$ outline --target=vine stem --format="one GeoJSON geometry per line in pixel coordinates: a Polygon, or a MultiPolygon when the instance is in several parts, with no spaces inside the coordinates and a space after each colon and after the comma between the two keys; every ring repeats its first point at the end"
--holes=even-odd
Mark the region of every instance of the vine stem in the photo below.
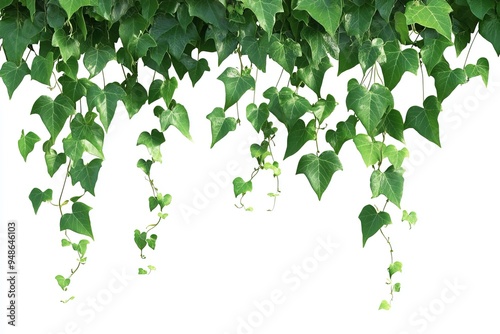
{"type": "Polygon", "coordinates": [[[420,66],[421,76],[422,92],[422,100],[424,103],[425,99],[425,86],[424,73],[422,64],[422,60],[420,58],[420,66]]]}
{"type": "Polygon", "coordinates": [[[68,165],[64,179],[63,184],[58,201],[59,211],[60,211],[60,215],[63,216],[62,208],[61,201],[62,203],[62,198],[65,188],[67,179],[69,178],[69,174],[71,166],[71,159],[70,161],[68,164],[68,165]]]}
{"type": "Polygon", "coordinates": [[[282,69],[280,73],[279,77],[275,86],[277,87],[281,79],[284,72],[284,69],[282,69]]]}
{"type": "MultiPolygon", "coordinates": [[[[390,250],[391,266],[394,262],[393,255],[393,250],[392,245],[389,238],[385,235],[382,229],[379,230],[389,246],[390,250]]],[[[390,301],[392,302],[394,297],[394,285],[392,284],[392,280],[390,276],[389,280],[390,284],[390,293],[391,297],[390,301]]]]}
{"type": "Polygon", "coordinates": [[[473,38],[472,42],[471,42],[464,61],[463,69],[465,69],[465,68],[467,64],[468,59],[473,45],[479,32],[480,31],[477,31],[473,38]]]}

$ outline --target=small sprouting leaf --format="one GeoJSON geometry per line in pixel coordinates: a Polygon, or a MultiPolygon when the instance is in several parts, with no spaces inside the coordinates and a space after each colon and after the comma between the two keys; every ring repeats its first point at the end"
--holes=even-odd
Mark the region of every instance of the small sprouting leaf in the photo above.
{"type": "Polygon", "coordinates": [[[156,270],[156,267],[152,265],[149,265],[147,266],[150,271],[152,271],[156,270]]]}
{"type": "Polygon", "coordinates": [[[293,126],[289,131],[287,138],[287,144],[285,154],[283,160],[291,156],[298,152],[307,142],[316,138],[316,122],[313,118],[306,126],[303,120],[299,119],[293,126]]]}
{"type": "Polygon", "coordinates": [[[400,292],[401,286],[401,284],[399,283],[395,283],[393,288],[395,292],[400,292]]]}
{"type": "Polygon", "coordinates": [[[157,235],[155,234],[153,234],[146,240],[149,247],[154,250],[156,245],[157,235]]]}
{"type": "Polygon", "coordinates": [[[18,147],[21,154],[25,162],[27,160],[27,156],[32,152],[36,143],[41,140],[39,136],[34,133],[30,131],[26,136],[23,129],[22,131],[21,137],[18,141],[18,147]]]}
{"type": "Polygon", "coordinates": [[[26,75],[30,74],[30,70],[27,65],[24,61],[18,66],[12,62],[8,61],[3,63],[2,67],[0,70],[0,75],[6,87],[8,92],[9,98],[11,98],[14,92],[21,83],[26,75]]]}
{"type": "Polygon", "coordinates": [[[406,6],[405,15],[407,19],[407,24],[409,25],[417,23],[425,27],[434,29],[439,33],[451,41],[452,23],[449,13],[452,13],[452,7],[448,4],[446,0],[428,0],[426,4],[420,1],[410,1],[406,6]]]}
{"type": "Polygon", "coordinates": [[[62,275],[58,275],[54,278],[56,279],[58,284],[64,292],[65,291],[66,291],[70,283],[70,279],[68,278],[64,278],[62,275]]]}
{"type": "Polygon", "coordinates": [[[314,191],[317,195],[319,200],[321,200],[322,195],[328,186],[334,173],[339,170],[342,170],[342,165],[337,155],[332,151],[325,151],[318,156],[314,154],[308,154],[301,157],[298,164],[296,174],[304,174],[307,178],[314,191]]]}
{"type": "Polygon", "coordinates": [[[418,219],[417,216],[416,212],[412,211],[408,213],[406,210],[403,210],[402,217],[402,221],[406,221],[409,223],[410,227],[410,228],[414,225],[415,225],[418,219]]]}
{"type": "Polygon", "coordinates": [[[141,268],[138,269],[138,274],[141,275],[145,275],[149,273],[145,270],[146,269],[141,268]]]}
{"type": "Polygon", "coordinates": [[[385,86],[391,90],[399,83],[403,75],[407,71],[417,75],[419,64],[419,59],[417,51],[414,49],[409,49],[401,50],[401,46],[397,40],[391,42],[387,42],[384,47],[386,58],[387,56],[387,61],[381,65],[385,86]]]}
{"type": "Polygon", "coordinates": [[[268,105],[265,103],[261,103],[259,107],[252,103],[247,106],[246,111],[246,116],[248,120],[252,125],[254,129],[258,132],[261,130],[262,126],[264,123],[268,118],[270,113],[269,112],[268,105]]]}
{"type": "Polygon", "coordinates": [[[94,190],[97,182],[99,171],[101,167],[102,163],[102,159],[95,159],[86,165],[81,158],[73,166],[70,171],[72,183],[74,185],[79,182],[83,189],[88,192],[95,196],[94,190]]]}
{"type": "Polygon", "coordinates": [[[115,49],[107,45],[103,45],[89,48],[84,54],[83,63],[85,67],[89,73],[91,78],[95,76],[101,72],[106,66],[108,62],[116,58],[115,49]]]}
{"type": "Polygon", "coordinates": [[[158,212],[158,217],[160,217],[162,219],[166,219],[168,217],[168,213],[166,213],[158,212]]]}
{"type": "Polygon", "coordinates": [[[383,300],[380,305],[379,308],[379,310],[390,310],[391,306],[391,305],[387,300],[383,300]]]}
{"type": "Polygon", "coordinates": [[[87,249],[87,245],[89,244],[89,241],[85,239],[81,239],[83,240],[80,240],[77,246],[77,250],[79,253],[82,258],[86,253],[87,249]]]}
{"type": "Polygon", "coordinates": [[[327,99],[320,99],[313,105],[311,110],[316,118],[317,118],[320,125],[331,115],[335,108],[337,104],[336,100],[335,99],[332,95],[328,94],[326,98],[327,99]]]}
{"type": "Polygon", "coordinates": [[[147,160],[141,159],[137,162],[137,167],[141,169],[145,174],[149,176],[150,174],[151,167],[153,163],[151,160],[147,160]]]}
{"type": "Polygon", "coordinates": [[[31,114],[38,114],[50,134],[52,139],[55,140],[62,129],[68,118],[75,110],[74,104],[69,97],[61,94],[56,97],[55,100],[47,96],[40,96],[34,103],[32,109],[31,114]]]}
{"type": "Polygon", "coordinates": [[[377,141],[372,141],[369,135],[363,134],[358,134],[353,139],[356,147],[360,153],[367,167],[374,165],[382,160],[385,144],[381,142],[377,141]]]}
{"type": "Polygon", "coordinates": [[[255,89],[255,80],[246,70],[241,73],[236,68],[228,67],[217,79],[223,82],[225,89],[225,103],[224,110],[226,110],[231,106],[238,102],[240,98],[244,95],[244,93],[250,89],[255,89]]]}
{"type": "Polygon", "coordinates": [[[90,221],[89,212],[92,208],[81,202],[77,202],[72,205],[72,213],[67,213],[62,216],[60,220],[60,230],[63,231],[68,229],[73,231],[73,232],[87,236],[94,240],[90,221]]]}
{"type": "Polygon", "coordinates": [[[252,191],[252,182],[250,181],[245,182],[241,177],[236,177],[233,181],[233,188],[235,197],[238,197],[239,195],[243,195],[247,193],[252,191]]]}
{"type": "Polygon", "coordinates": [[[363,247],[364,247],[368,239],[376,233],[385,225],[391,224],[391,218],[388,213],[383,211],[379,212],[371,205],[366,205],[359,214],[358,218],[360,219],[361,223],[363,239],[363,247]]]}
{"type": "Polygon", "coordinates": [[[470,78],[477,76],[481,76],[482,79],[486,87],[488,85],[489,73],[489,63],[488,59],[487,59],[483,57],[483,58],[478,59],[476,65],[472,64],[468,64],[465,69],[467,77],[470,78]]]}
{"type": "Polygon", "coordinates": [[[370,90],[359,84],[355,79],[351,79],[348,84],[348,94],[346,100],[347,107],[355,112],[361,122],[367,131],[368,135],[373,136],[383,116],[389,108],[392,109],[394,105],[393,97],[389,89],[386,87],[376,83],[371,86],[370,90]]]}
{"type": "Polygon", "coordinates": [[[335,36],[337,29],[339,26],[342,15],[342,2],[337,1],[319,0],[309,1],[311,0],[298,0],[297,3],[296,10],[305,10],[310,14],[312,18],[322,25],[326,31],[330,36],[335,36]]]}
{"type": "Polygon", "coordinates": [[[401,168],[395,170],[394,166],[390,166],[384,173],[379,170],[374,170],[371,176],[370,181],[370,185],[372,192],[372,198],[378,197],[381,194],[385,195],[390,202],[394,203],[399,209],[401,200],[403,193],[403,188],[404,184],[403,171],[401,168]]]}
{"type": "Polygon", "coordinates": [[[235,118],[231,117],[225,117],[224,109],[220,108],[216,108],[209,114],[205,117],[211,122],[211,129],[212,137],[211,148],[220,140],[227,135],[231,131],[235,131],[237,122],[235,118]]]}
{"type": "Polygon", "coordinates": [[[441,110],[441,104],[435,96],[429,96],[424,100],[423,107],[414,106],[409,109],[406,115],[405,125],[405,129],[412,128],[416,130],[420,135],[439,146],[440,146],[439,125],[438,120],[438,116],[441,110]]]}
{"type": "Polygon", "coordinates": [[[134,232],[134,240],[136,244],[140,250],[144,249],[146,247],[147,243],[146,238],[147,240],[147,233],[145,232],[140,232],[140,231],[136,229],[134,232]]]}
{"type": "Polygon", "coordinates": [[[243,0],[243,5],[254,13],[259,23],[260,27],[270,35],[272,34],[275,21],[275,15],[280,12],[283,12],[282,0],[243,0]]]}
{"type": "Polygon", "coordinates": [[[391,277],[397,272],[402,272],[402,263],[398,261],[396,261],[390,265],[388,269],[389,273],[390,278],[391,277]]]}
{"type": "Polygon", "coordinates": [[[51,149],[45,153],[45,160],[47,168],[47,171],[51,178],[54,175],[62,165],[66,163],[66,156],[63,152],[58,154],[55,150],[51,149]]]}
{"type": "Polygon", "coordinates": [[[52,199],[53,192],[50,188],[42,192],[39,188],[33,188],[29,195],[29,198],[32,203],[33,208],[35,213],[36,214],[42,202],[50,202],[52,199]]]}
{"type": "Polygon", "coordinates": [[[390,163],[397,169],[401,167],[403,163],[405,158],[409,157],[409,152],[407,148],[405,148],[405,147],[398,151],[398,149],[393,145],[389,145],[384,149],[383,156],[388,158],[390,163]]]}
{"type": "Polygon", "coordinates": [[[145,131],[140,134],[137,142],[137,146],[142,145],[146,146],[154,161],[162,162],[162,158],[160,146],[165,142],[165,138],[162,132],[158,131],[157,129],[153,129],[151,133],[145,131]]]}
{"type": "Polygon", "coordinates": [[[356,136],[356,131],[355,127],[357,123],[357,117],[350,115],[346,121],[342,121],[337,124],[335,131],[330,129],[326,133],[326,141],[330,144],[338,155],[344,143],[352,139],[356,136]]]}
{"type": "Polygon", "coordinates": [[[276,161],[272,162],[274,163],[266,162],[265,162],[263,166],[264,170],[272,170],[273,172],[273,176],[278,176],[281,174],[281,170],[279,167],[279,163],[276,161]]]}
{"type": "Polygon", "coordinates": [[[178,129],[184,136],[190,140],[192,139],[189,130],[190,124],[188,114],[184,106],[180,104],[176,104],[172,109],[163,110],[163,111],[160,115],[161,132],[166,131],[171,124],[178,129]]]}
{"type": "Polygon", "coordinates": [[[162,211],[164,207],[170,205],[172,200],[172,196],[169,194],[161,195],[163,194],[159,193],[157,195],[158,205],[159,203],[160,207],[162,211]]]}
{"type": "Polygon", "coordinates": [[[67,247],[72,245],[72,244],[69,240],[65,239],[62,239],[61,242],[61,246],[63,247],[67,247]]]}
{"type": "Polygon", "coordinates": [[[156,197],[152,196],[150,196],[148,200],[149,204],[149,208],[151,212],[152,211],[158,206],[158,199],[156,197]]]}

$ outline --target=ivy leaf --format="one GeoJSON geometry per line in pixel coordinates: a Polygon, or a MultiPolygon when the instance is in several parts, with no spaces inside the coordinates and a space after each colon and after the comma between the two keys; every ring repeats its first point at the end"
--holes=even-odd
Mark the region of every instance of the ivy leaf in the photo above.
{"type": "Polygon", "coordinates": [[[282,68],[290,74],[292,74],[295,64],[296,59],[302,55],[302,51],[300,45],[291,39],[287,37],[283,43],[278,37],[273,35],[271,38],[271,43],[269,47],[268,51],[270,58],[277,62],[282,68]]]}
{"type": "Polygon", "coordinates": [[[385,63],[381,65],[385,86],[391,90],[399,83],[403,75],[407,71],[416,75],[419,67],[419,59],[417,51],[413,49],[409,49],[401,50],[401,46],[397,40],[391,42],[387,42],[384,48],[387,59],[385,63]]]}
{"type": "Polygon", "coordinates": [[[394,286],[394,291],[396,292],[400,292],[400,290],[401,284],[399,283],[395,283],[394,286]]]}
{"type": "Polygon", "coordinates": [[[168,109],[163,111],[160,116],[161,131],[163,132],[167,130],[171,124],[178,129],[187,139],[192,140],[189,130],[190,125],[189,120],[188,114],[184,106],[180,104],[176,104],[172,109],[173,110],[168,109]]]}
{"type": "Polygon", "coordinates": [[[217,79],[224,83],[225,91],[225,105],[224,110],[226,110],[231,106],[239,101],[239,100],[247,90],[255,88],[255,80],[246,70],[241,73],[236,68],[228,67],[217,79]]]}
{"type": "Polygon", "coordinates": [[[69,278],[65,278],[61,275],[57,275],[55,278],[58,284],[61,288],[63,291],[67,291],[67,287],[68,287],[70,283],[70,279],[69,278]]]}
{"type": "Polygon", "coordinates": [[[2,39],[2,47],[5,53],[7,60],[16,64],[20,65],[24,53],[31,41],[29,37],[24,34],[23,27],[17,20],[13,18],[3,18],[0,21],[0,39],[2,39]]]}
{"type": "MultiPolygon", "coordinates": [[[[146,239],[147,243],[150,248],[154,250],[156,245],[157,235],[155,234],[153,234],[149,237],[151,238],[146,239]]],[[[155,267],[151,266],[149,266],[147,267],[151,270],[155,270],[155,267]]]]}
{"type": "Polygon", "coordinates": [[[358,134],[353,139],[356,147],[360,153],[365,164],[368,167],[376,164],[382,160],[384,147],[384,143],[377,141],[372,141],[371,137],[365,134],[358,134]]]}
{"type": "Polygon", "coordinates": [[[346,121],[342,121],[337,124],[335,131],[330,129],[326,133],[326,140],[332,147],[337,154],[339,154],[340,150],[345,142],[349,140],[354,139],[356,135],[356,131],[355,127],[357,123],[357,117],[350,115],[346,121]]]}
{"type": "Polygon", "coordinates": [[[391,277],[396,273],[398,272],[402,272],[402,263],[398,261],[393,262],[395,263],[391,263],[388,269],[389,273],[390,278],[391,277]]]}
{"type": "Polygon", "coordinates": [[[319,99],[312,107],[312,112],[318,121],[320,125],[331,115],[337,105],[337,103],[335,99],[332,95],[328,94],[326,98],[327,99],[319,99]]]}
{"type": "Polygon", "coordinates": [[[92,208],[81,202],[77,202],[72,205],[72,213],[67,213],[62,216],[60,220],[60,231],[68,230],[68,229],[76,233],[90,237],[94,241],[89,214],[89,213],[92,208]]]}
{"type": "Polygon", "coordinates": [[[227,25],[226,14],[226,10],[224,6],[221,2],[217,1],[209,0],[187,0],[188,7],[190,15],[198,17],[205,22],[212,24],[217,27],[223,28],[227,25]]]}
{"type": "Polygon", "coordinates": [[[451,70],[447,62],[444,61],[437,64],[434,68],[431,74],[435,79],[435,88],[436,86],[438,100],[441,102],[453,92],[453,91],[458,85],[466,83],[467,79],[466,73],[462,68],[458,68],[451,70]]]}
{"type": "Polygon", "coordinates": [[[31,72],[31,78],[43,84],[50,86],[50,78],[51,78],[54,65],[53,52],[48,52],[45,57],[39,55],[34,58],[32,63],[31,72]]]}
{"type": "Polygon", "coordinates": [[[158,205],[158,199],[156,197],[152,196],[151,195],[148,199],[150,212],[151,211],[153,211],[158,205]]]}
{"type": "Polygon", "coordinates": [[[155,79],[150,85],[148,95],[148,103],[151,104],[161,98],[161,92],[160,92],[163,81],[159,79],[155,79]]]}
{"type": "Polygon", "coordinates": [[[487,59],[483,57],[483,58],[478,59],[476,65],[472,64],[470,64],[466,65],[465,70],[467,77],[470,78],[477,76],[481,76],[482,79],[486,87],[488,85],[489,73],[489,63],[488,59],[487,59]]]}
{"type": "Polygon", "coordinates": [[[283,12],[282,1],[280,0],[242,0],[244,6],[252,11],[256,16],[260,26],[265,31],[271,36],[275,22],[275,15],[280,12],[283,12]]]}
{"type": "Polygon", "coordinates": [[[371,176],[370,181],[370,186],[372,193],[372,198],[375,198],[382,194],[390,201],[400,208],[400,202],[402,197],[404,184],[403,171],[402,169],[395,169],[394,166],[390,166],[384,173],[379,170],[374,170],[371,176]]]}
{"type": "Polygon", "coordinates": [[[151,167],[153,163],[151,160],[149,160],[139,159],[137,163],[137,167],[142,170],[145,174],[149,176],[150,174],[151,167]]]}
{"type": "Polygon", "coordinates": [[[417,218],[417,214],[413,211],[412,210],[409,214],[406,210],[403,210],[402,217],[401,221],[406,221],[409,223],[410,227],[410,228],[414,225],[415,225],[418,219],[417,218]]]}
{"type": "Polygon", "coordinates": [[[301,30],[300,35],[307,43],[311,50],[311,60],[310,65],[317,66],[321,61],[321,60],[327,56],[328,50],[327,46],[325,45],[327,34],[325,37],[325,34],[316,29],[311,28],[306,26],[301,30]]]}
{"type": "Polygon", "coordinates": [[[236,177],[233,181],[233,188],[235,197],[238,197],[239,195],[243,195],[247,193],[252,191],[252,182],[250,181],[245,182],[241,177],[236,177]]]}
{"type": "Polygon", "coordinates": [[[398,152],[398,149],[393,145],[389,145],[384,149],[383,156],[388,158],[390,163],[397,169],[401,167],[403,163],[405,158],[409,157],[409,153],[408,149],[404,147],[400,150],[398,152]]]}
{"type": "Polygon", "coordinates": [[[94,122],[97,114],[88,111],[84,118],[80,113],[76,114],[70,125],[72,136],[75,140],[85,140],[89,142],[97,151],[101,155],[103,155],[103,151],[104,131],[100,125],[94,122]]]}
{"type": "Polygon", "coordinates": [[[426,4],[419,1],[410,1],[406,6],[405,16],[406,16],[408,25],[417,23],[425,27],[434,29],[449,40],[451,40],[452,24],[449,14],[453,10],[446,0],[428,0],[426,4]]]}
{"type": "Polygon", "coordinates": [[[334,173],[339,170],[342,170],[342,165],[337,155],[332,151],[325,151],[318,156],[314,154],[308,154],[301,157],[298,164],[296,174],[304,174],[307,178],[314,191],[317,195],[319,200],[321,200],[322,195],[328,186],[334,173]]]}
{"type": "Polygon", "coordinates": [[[59,29],[54,32],[52,39],[52,46],[59,48],[63,61],[67,62],[69,58],[73,57],[78,59],[80,55],[80,44],[77,40],[70,36],[67,36],[63,29],[59,29]]]}
{"type": "Polygon", "coordinates": [[[149,273],[144,269],[142,268],[138,268],[138,274],[141,275],[145,275],[149,273]]]}
{"type": "Polygon", "coordinates": [[[2,67],[0,70],[0,75],[6,87],[8,92],[9,98],[11,98],[14,92],[21,83],[26,75],[30,74],[30,70],[27,65],[24,61],[18,66],[13,62],[8,61],[3,63],[2,67]]]}
{"type": "Polygon", "coordinates": [[[172,78],[164,80],[160,88],[160,92],[163,99],[166,105],[169,106],[172,100],[173,96],[174,93],[178,86],[178,82],[176,78],[172,76],[172,78]]]}
{"type": "Polygon", "coordinates": [[[193,87],[195,86],[195,85],[201,78],[206,71],[210,71],[210,68],[206,59],[202,58],[196,62],[196,66],[188,71],[189,76],[191,80],[193,87]]]}
{"type": "Polygon", "coordinates": [[[147,102],[148,98],[148,94],[145,88],[139,82],[135,82],[132,84],[126,84],[124,88],[126,94],[122,97],[122,101],[125,106],[130,119],[136,114],[137,114],[143,105],[147,102]]]}
{"type": "MultiPolygon", "coordinates": [[[[492,44],[497,54],[500,55],[500,17],[496,16],[487,16],[485,19],[479,22],[479,33],[488,41],[492,44]]],[[[5,44],[5,38],[4,41],[5,44]]]]}
{"type": "Polygon", "coordinates": [[[160,193],[158,193],[157,196],[158,203],[160,206],[160,207],[162,211],[164,207],[170,205],[170,204],[172,200],[172,196],[169,194],[163,195],[160,193]]]}
{"type": "Polygon", "coordinates": [[[403,132],[405,128],[402,116],[400,112],[396,109],[392,109],[384,118],[382,125],[382,131],[380,132],[385,132],[395,139],[403,143],[404,143],[404,136],[403,132]]]}
{"type": "Polygon", "coordinates": [[[394,15],[394,23],[396,32],[399,34],[399,39],[401,43],[407,45],[412,43],[412,42],[409,36],[408,25],[406,21],[406,18],[404,14],[400,12],[396,12],[394,15]]]}
{"type": "Polygon", "coordinates": [[[327,32],[327,33],[334,37],[339,26],[342,13],[342,2],[325,0],[298,0],[297,3],[296,10],[305,10],[310,14],[312,18],[322,25],[327,32]]]}
{"type": "Polygon", "coordinates": [[[284,122],[287,127],[290,128],[297,122],[299,118],[312,109],[312,107],[307,99],[295,93],[292,89],[287,87],[283,87],[280,91],[278,96],[281,107],[283,112],[284,122]]]}
{"type": "Polygon", "coordinates": [[[327,70],[332,67],[330,62],[329,57],[325,57],[317,66],[311,65],[298,69],[297,74],[300,80],[306,84],[309,88],[315,92],[318,98],[322,95],[320,93],[322,86],[324,77],[327,70]]]}
{"type": "Polygon", "coordinates": [[[114,116],[118,101],[123,100],[126,96],[126,92],[118,83],[114,82],[106,85],[102,90],[96,85],[91,85],[88,90],[87,98],[87,102],[89,110],[91,110],[95,107],[99,114],[99,118],[101,122],[104,127],[105,131],[108,131],[111,122],[114,116]]]}
{"type": "Polygon", "coordinates": [[[45,160],[47,168],[48,174],[52,177],[62,165],[66,163],[66,156],[63,152],[58,154],[55,150],[51,149],[45,153],[45,160]]]}
{"type": "Polygon", "coordinates": [[[316,138],[316,120],[311,120],[306,126],[303,120],[299,119],[293,126],[290,130],[287,137],[287,143],[286,150],[283,160],[291,156],[298,152],[307,142],[316,138]]]}
{"type": "Polygon", "coordinates": [[[231,117],[225,117],[224,109],[220,108],[216,108],[209,114],[205,117],[211,122],[211,126],[212,140],[210,148],[211,148],[220,140],[227,135],[230,131],[234,131],[236,128],[236,124],[237,122],[235,118],[231,117]]]}
{"type": "Polygon", "coordinates": [[[75,110],[74,104],[66,95],[59,95],[53,100],[47,96],[40,96],[35,102],[32,108],[31,114],[38,114],[51,136],[51,138],[55,140],[62,129],[67,119],[75,110]]]}
{"type": "Polygon", "coordinates": [[[266,34],[258,39],[254,36],[246,36],[242,39],[241,43],[242,49],[242,54],[248,55],[250,61],[259,69],[264,72],[266,71],[267,57],[267,51],[270,44],[266,34]]]}
{"type": "Polygon", "coordinates": [[[270,113],[269,112],[268,105],[265,103],[261,103],[259,107],[257,107],[254,103],[247,105],[246,111],[246,115],[247,119],[252,125],[254,129],[259,133],[264,123],[268,118],[270,113]]]}
{"type": "Polygon", "coordinates": [[[364,87],[358,83],[355,79],[351,79],[348,84],[348,94],[346,100],[346,104],[349,109],[353,110],[358,117],[370,136],[374,136],[377,127],[388,108],[392,108],[394,104],[393,96],[388,88],[377,83],[372,85],[369,91],[364,87]]]}
{"type": "Polygon", "coordinates": [[[147,243],[146,238],[147,240],[147,234],[146,232],[142,232],[142,233],[138,230],[136,229],[134,232],[134,240],[137,246],[140,250],[144,249],[146,247],[147,243]]]}
{"type": "Polygon", "coordinates": [[[443,60],[443,54],[446,48],[454,44],[448,40],[440,35],[434,36],[432,34],[424,35],[424,45],[420,52],[422,60],[426,67],[428,75],[432,75],[431,74],[435,66],[443,60]]]}
{"type": "Polygon", "coordinates": [[[380,230],[384,225],[388,225],[392,223],[390,215],[386,212],[379,212],[371,205],[366,205],[359,214],[358,218],[360,219],[361,223],[363,239],[363,247],[364,247],[368,239],[380,230]]]}
{"type": "Polygon", "coordinates": [[[107,45],[101,45],[101,46],[89,48],[84,54],[83,63],[85,67],[89,73],[91,78],[100,73],[106,66],[109,61],[116,59],[115,49],[107,45]]]}
{"type": "Polygon", "coordinates": [[[439,129],[438,116],[441,110],[441,105],[438,99],[434,96],[429,96],[424,101],[423,108],[416,106],[411,107],[406,114],[405,129],[412,128],[416,130],[420,135],[439,146],[440,146],[439,129]]]}
{"type": "Polygon", "coordinates": [[[485,15],[491,10],[495,8],[495,4],[496,4],[495,0],[467,0],[467,2],[472,13],[478,18],[482,21],[483,20],[485,15]]]}
{"type": "Polygon", "coordinates": [[[364,74],[370,68],[377,62],[381,64],[386,63],[386,54],[384,48],[384,41],[380,38],[374,38],[373,40],[364,42],[359,49],[358,53],[358,57],[360,65],[364,74]]]}
{"type": "Polygon", "coordinates": [[[349,7],[346,6],[344,12],[345,30],[349,36],[361,36],[368,31],[371,25],[373,17],[376,11],[375,7],[370,3],[365,3],[359,6],[353,3],[349,7]]]}
{"type": "Polygon", "coordinates": [[[149,133],[145,131],[140,134],[137,142],[137,146],[142,145],[146,146],[154,161],[162,162],[162,157],[160,147],[165,141],[165,138],[162,132],[161,132],[156,129],[154,129],[149,133]]]}
{"type": "Polygon", "coordinates": [[[396,1],[394,0],[375,0],[375,6],[377,9],[379,13],[386,22],[389,22],[390,18],[390,16],[394,7],[396,1]]]}
{"type": "Polygon", "coordinates": [[[95,148],[89,141],[85,140],[78,140],[74,139],[70,133],[68,136],[62,140],[63,144],[64,153],[73,161],[77,161],[82,158],[84,151],[99,158],[104,160],[104,155],[95,148]]]}
{"type": "Polygon", "coordinates": [[[70,171],[73,186],[74,185],[79,182],[84,190],[95,196],[95,192],[94,191],[98,176],[102,163],[102,159],[95,159],[86,165],[84,163],[82,158],[75,163],[70,171]]]}
{"type": "Polygon", "coordinates": [[[29,195],[29,198],[32,204],[35,214],[37,214],[37,212],[42,202],[49,202],[52,200],[53,192],[50,188],[42,192],[39,188],[33,188],[29,195]]]}
{"type": "Polygon", "coordinates": [[[68,20],[72,17],[73,13],[74,13],[80,8],[84,6],[97,6],[99,1],[95,0],[59,0],[59,3],[63,9],[64,9],[68,16],[68,20]]]}
{"type": "Polygon", "coordinates": [[[18,141],[18,147],[21,154],[25,162],[27,160],[27,156],[32,152],[36,143],[41,140],[39,136],[34,133],[30,131],[26,136],[23,129],[22,132],[21,137],[18,141]]]}
{"type": "Polygon", "coordinates": [[[390,310],[391,306],[391,304],[386,300],[382,300],[381,304],[379,306],[379,310],[390,310]]]}

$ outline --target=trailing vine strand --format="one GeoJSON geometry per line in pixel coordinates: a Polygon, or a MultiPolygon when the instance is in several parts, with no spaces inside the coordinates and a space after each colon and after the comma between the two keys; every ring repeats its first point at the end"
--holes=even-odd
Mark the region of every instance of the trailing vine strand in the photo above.
{"type": "MultiPolygon", "coordinates": [[[[47,131],[40,135],[22,130],[18,145],[24,161],[44,137],[41,152],[45,158],[47,172],[51,178],[63,167],[64,181],[57,203],[53,203],[53,190],[34,188],[28,196],[36,214],[44,201],[58,207],[63,247],[71,247],[77,254],[77,265],[66,276],[56,275],[57,283],[65,292],[86,259],[87,246],[94,238],[90,216],[91,207],[81,201],[87,193],[93,196],[104,158],[103,145],[118,104],[123,103],[130,119],[140,112],[152,111],[157,120],[157,127],[140,132],[136,145],[147,148],[148,158],[136,162],[152,191],[148,199],[149,210],[157,215],[148,226],[134,230],[134,240],[144,260],[146,247],[155,250],[161,221],[167,218],[166,207],[171,204],[172,196],[158,190],[151,175],[151,168],[162,162],[161,148],[165,142],[164,133],[173,127],[191,141],[189,112],[173,98],[179,82],[188,76],[194,86],[211,69],[204,53],[217,54],[218,80],[224,84],[225,99],[207,115],[212,135],[210,148],[234,131],[255,130],[261,141],[250,145],[250,156],[257,161],[247,180],[237,176],[232,182],[237,207],[250,211],[254,209],[244,203],[258,174],[267,171],[272,174],[277,187],[267,195],[273,199],[272,211],[281,192],[279,178],[286,159],[301,152],[295,174],[303,174],[320,201],[336,172],[344,169],[339,156],[344,143],[352,141],[371,175],[369,183],[373,198],[359,212],[363,248],[369,239],[379,231],[389,246],[391,257],[389,272],[390,298],[381,302],[379,309],[389,309],[401,285],[393,282],[393,275],[402,270],[402,262],[394,261],[392,244],[383,230],[394,221],[385,209],[398,210],[411,228],[417,221],[416,212],[403,210],[404,164],[409,155],[403,134],[413,130],[440,147],[439,122],[442,102],[460,85],[477,76],[488,84],[489,64],[485,57],[468,64],[473,44],[479,33],[500,55],[500,31],[499,5],[494,1],[483,1],[479,6],[468,0],[355,1],[257,0],[199,1],[195,0],[164,1],[160,0],[95,2],[82,0],[30,1],[0,1],[0,41],[5,58],[0,73],[10,98],[26,76],[48,88],[47,95],[38,96],[30,113],[39,116],[47,131]],[[416,75],[420,72],[422,103],[400,112],[392,93],[406,72],[416,75]],[[323,83],[326,74],[334,66],[337,75],[349,75],[346,101],[337,101],[334,96],[342,87],[328,87],[323,83]],[[276,83],[257,95],[257,79],[271,64],[280,70],[276,83]],[[463,68],[453,68],[444,51],[453,46],[457,57],[468,47],[463,68]],[[287,138],[283,160],[275,149],[275,139],[282,135],[287,138]],[[119,66],[124,81],[117,81],[104,72],[109,66],[119,66]],[[146,68],[154,73],[149,87],[144,87],[140,78],[146,68]],[[69,180],[79,196],[63,198],[69,180]],[[240,68],[222,65],[232,55],[236,58],[240,68]],[[434,78],[434,88],[423,87],[426,76],[434,78]],[[70,241],[70,232],[85,237],[77,242],[70,241]],[[246,92],[252,92],[251,102],[244,109],[246,92]],[[342,120],[330,126],[332,113],[342,120]],[[385,202],[381,211],[375,204],[380,198],[385,202]],[[228,116],[232,107],[237,117],[228,116]]],[[[138,274],[148,275],[156,269],[152,264],[138,270],[138,274]]]]}

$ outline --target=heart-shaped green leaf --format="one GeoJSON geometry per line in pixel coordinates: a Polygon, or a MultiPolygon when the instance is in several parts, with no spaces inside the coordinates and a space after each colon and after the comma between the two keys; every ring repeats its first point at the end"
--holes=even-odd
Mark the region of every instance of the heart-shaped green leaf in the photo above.
{"type": "Polygon", "coordinates": [[[321,200],[322,195],[328,186],[334,173],[339,170],[342,170],[342,165],[337,155],[332,151],[325,151],[318,156],[314,154],[308,154],[301,157],[298,164],[296,174],[304,174],[307,178],[314,191],[317,195],[319,200],[321,200]]]}
{"type": "Polygon", "coordinates": [[[359,214],[358,218],[360,219],[361,223],[363,239],[363,248],[365,245],[367,240],[380,230],[380,228],[386,225],[391,224],[391,220],[390,215],[386,212],[379,212],[371,205],[366,205],[359,214]]]}

